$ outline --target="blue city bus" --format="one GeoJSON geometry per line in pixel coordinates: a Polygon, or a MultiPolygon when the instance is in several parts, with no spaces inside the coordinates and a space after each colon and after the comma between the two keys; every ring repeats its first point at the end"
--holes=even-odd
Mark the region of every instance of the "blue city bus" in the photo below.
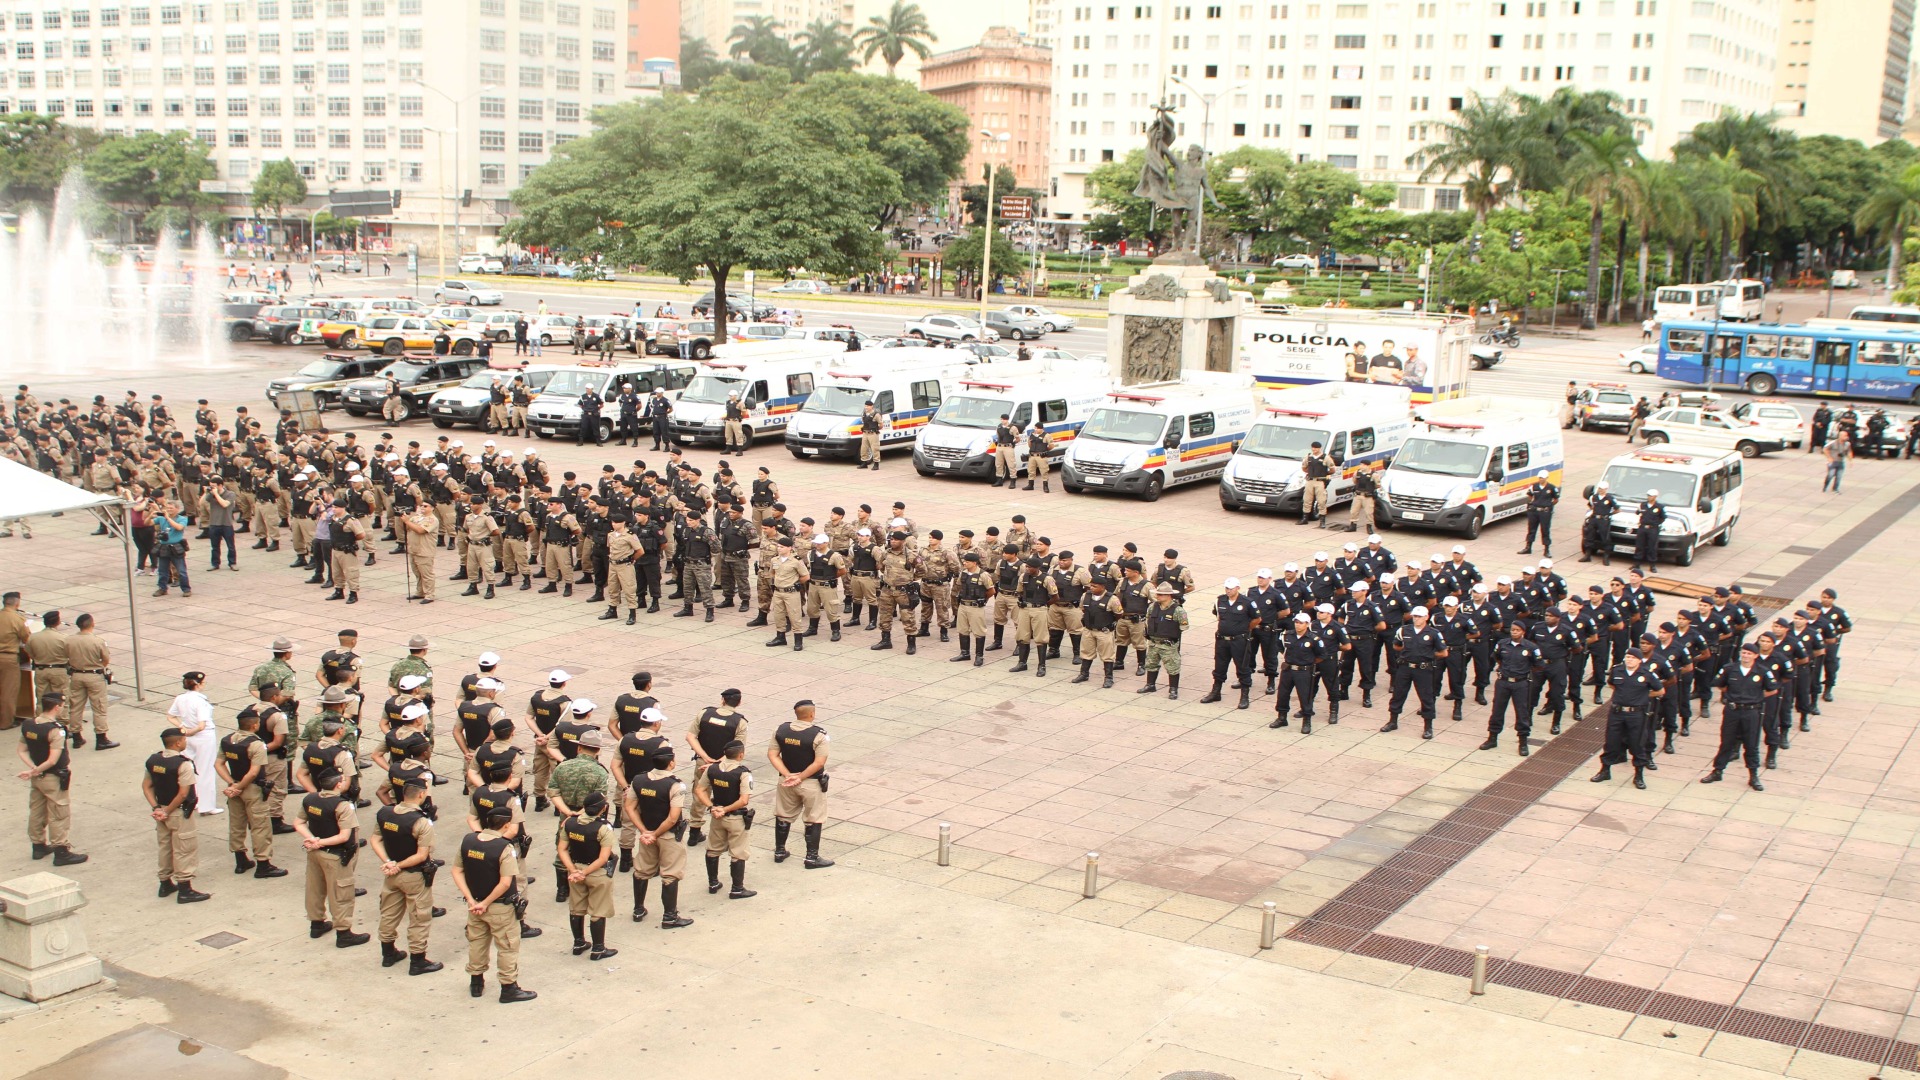
{"type": "Polygon", "coordinates": [[[1676,321],[1663,325],[1656,370],[1662,379],[1708,388],[1737,387],[1758,395],[1785,393],[1889,399],[1920,405],[1920,327],[1884,323],[1842,327],[1793,324],[1739,324],[1705,321],[1676,321]]]}

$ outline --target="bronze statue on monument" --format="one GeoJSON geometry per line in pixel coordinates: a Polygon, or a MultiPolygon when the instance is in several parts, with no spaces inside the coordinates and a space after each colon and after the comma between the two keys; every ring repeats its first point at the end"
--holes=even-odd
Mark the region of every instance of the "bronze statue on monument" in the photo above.
{"type": "Polygon", "coordinates": [[[1206,202],[1220,207],[1207,170],[1205,151],[1198,145],[1190,145],[1184,155],[1176,156],[1173,149],[1176,129],[1171,117],[1172,106],[1164,101],[1153,106],[1155,116],[1147,130],[1148,139],[1145,162],[1133,195],[1149,201],[1156,207],[1178,216],[1174,230],[1175,241],[1157,262],[1191,262],[1198,256],[1206,202]]]}

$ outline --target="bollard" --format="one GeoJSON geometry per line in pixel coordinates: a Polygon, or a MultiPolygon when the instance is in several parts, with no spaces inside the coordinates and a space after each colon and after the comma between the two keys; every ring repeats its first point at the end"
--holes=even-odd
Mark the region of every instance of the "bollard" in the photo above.
{"type": "Polygon", "coordinates": [[[950,866],[951,830],[951,823],[941,822],[938,827],[938,845],[937,864],[942,867],[950,866]]]}
{"type": "Polygon", "coordinates": [[[1093,850],[1086,853],[1085,873],[1083,887],[1083,898],[1094,899],[1098,890],[1098,866],[1099,854],[1093,850]]]}
{"type": "Polygon", "coordinates": [[[1259,948],[1264,950],[1273,948],[1276,939],[1277,923],[1277,911],[1275,902],[1269,901],[1264,903],[1260,934],[1259,948]]]}
{"type": "Polygon", "coordinates": [[[1485,995],[1488,974],[1489,946],[1479,944],[1475,949],[1472,972],[1470,995],[1485,995]]]}

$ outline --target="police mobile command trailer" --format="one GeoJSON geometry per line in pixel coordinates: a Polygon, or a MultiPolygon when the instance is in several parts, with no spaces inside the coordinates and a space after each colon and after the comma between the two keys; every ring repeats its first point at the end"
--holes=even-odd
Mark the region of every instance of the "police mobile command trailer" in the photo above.
{"type": "Polygon", "coordinates": [[[1304,462],[1315,442],[1320,444],[1335,467],[1326,493],[1329,506],[1351,500],[1355,475],[1391,462],[1413,427],[1408,387],[1384,384],[1327,383],[1268,393],[1253,425],[1219,481],[1221,505],[1230,510],[1248,508],[1299,511],[1305,492],[1304,462]]]}
{"type": "Polygon", "coordinates": [[[815,342],[728,344],[714,349],[712,358],[701,362],[700,370],[676,403],[670,424],[671,437],[680,444],[722,445],[725,440],[725,418],[730,395],[737,394],[745,412],[744,422],[748,444],[763,435],[781,435],[829,367],[846,356],[843,344],[830,342],[815,342]]]}
{"type": "Polygon", "coordinates": [[[1485,525],[1525,511],[1528,488],[1542,472],[1556,488],[1562,484],[1564,457],[1558,403],[1543,400],[1478,396],[1434,403],[1420,410],[1417,423],[1384,475],[1377,517],[1384,525],[1425,527],[1464,533],[1468,539],[1476,538],[1485,525]]]}
{"type": "Polygon", "coordinates": [[[1471,362],[1471,321],[1463,316],[1396,311],[1364,311],[1341,309],[1285,309],[1276,305],[1263,305],[1259,312],[1238,318],[1238,370],[1251,376],[1260,390],[1277,390],[1328,382],[1374,383],[1407,387],[1414,405],[1464,396],[1471,362]]]}
{"type": "Polygon", "coordinates": [[[1052,461],[1061,457],[1095,408],[1106,402],[1113,385],[1107,364],[1069,361],[1013,362],[972,367],[915,438],[914,465],[919,474],[986,478],[995,475],[995,434],[1003,414],[1017,433],[1014,448],[1017,468],[1025,468],[1030,430],[1036,419],[1045,425],[1052,461]]]}
{"type": "Polygon", "coordinates": [[[955,350],[879,350],[839,356],[787,426],[784,443],[794,457],[854,457],[859,453],[865,404],[872,401],[879,423],[880,449],[911,442],[938,409],[945,395],[971,368],[955,350]]]}
{"type": "MultiPolygon", "coordinates": [[[[1658,557],[1684,567],[1692,564],[1699,544],[1707,541],[1721,547],[1730,543],[1741,510],[1744,466],[1739,452],[1721,448],[1669,444],[1643,447],[1609,461],[1603,476],[1619,508],[1610,523],[1609,544],[1616,551],[1634,552],[1639,515],[1649,491],[1657,491],[1660,503],[1668,508],[1657,543],[1658,557]]],[[[1588,486],[1583,494],[1590,498],[1595,487],[1588,486]]]]}
{"type": "Polygon", "coordinates": [[[1182,381],[1129,386],[1108,391],[1106,403],[1095,408],[1062,459],[1062,485],[1070,492],[1111,491],[1135,495],[1147,501],[1156,500],[1166,488],[1214,479],[1223,473],[1229,458],[1252,424],[1255,400],[1247,377],[1225,372],[1188,371],[1182,381]]]}

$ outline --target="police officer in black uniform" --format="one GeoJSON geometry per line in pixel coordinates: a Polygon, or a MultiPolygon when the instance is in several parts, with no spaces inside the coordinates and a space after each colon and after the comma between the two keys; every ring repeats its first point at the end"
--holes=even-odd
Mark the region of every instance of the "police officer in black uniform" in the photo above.
{"type": "Polygon", "coordinates": [[[1533,483],[1528,487],[1526,507],[1527,533],[1524,546],[1517,553],[1531,554],[1537,532],[1545,554],[1551,556],[1551,527],[1553,510],[1560,497],[1559,488],[1553,485],[1546,470],[1541,470],[1537,474],[1533,483]]]}
{"type": "Polygon", "coordinates": [[[1633,785],[1639,789],[1645,790],[1644,771],[1651,760],[1646,734],[1650,716],[1656,701],[1663,691],[1659,674],[1643,668],[1640,653],[1629,650],[1607,675],[1607,683],[1612,689],[1605,746],[1601,759],[1601,767],[1591,781],[1597,783],[1611,781],[1611,766],[1632,759],[1634,766],[1633,785]]]}
{"type": "Polygon", "coordinates": [[[578,405],[580,412],[579,426],[576,435],[576,445],[580,445],[587,441],[591,440],[596,447],[602,445],[599,429],[604,400],[596,390],[590,386],[578,397],[578,405]]]}
{"type": "Polygon", "coordinates": [[[1637,515],[1635,529],[1635,560],[1649,568],[1657,565],[1659,532],[1667,517],[1666,508],[1660,504],[1658,490],[1649,490],[1637,515]]]}
{"type": "Polygon", "coordinates": [[[620,446],[637,446],[640,438],[639,414],[642,404],[641,396],[630,381],[623,381],[616,399],[619,411],[619,426],[620,446]]]}
{"type": "Polygon", "coordinates": [[[1280,656],[1282,679],[1276,703],[1276,717],[1269,725],[1270,729],[1286,727],[1289,722],[1289,703],[1298,695],[1299,709],[1291,715],[1302,720],[1302,734],[1310,734],[1314,701],[1320,677],[1320,665],[1327,655],[1327,642],[1313,629],[1312,618],[1305,612],[1294,615],[1291,627],[1280,635],[1278,647],[1280,656]]]}
{"type": "Polygon", "coordinates": [[[1610,565],[1612,550],[1612,517],[1619,509],[1617,501],[1608,491],[1608,483],[1603,480],[1587,490],[1587,515],[1582,527],[1582,552],[1579,562],[1590,562],[1595,555],[1603,557],[1603,565],[1610,565]]]}
{"type": "Polygon", "coordinates": [[[1488,737],[1479,748],[1483,750],[1497,749],[1498,739],[1505,726],[1505,716],[1510,707],[1513,712],[1515,730],[1519,740],[1519,756],[1528,757],[1535,681],[1545,670],[1544,657],[1539,647],[1527,639],[1525,624],[1517,620],[1510,623],[1508,636],[1494,645],[1494,697],[1489,720],[1488,737]]]}
{"type": "Polygon", "coordinates": [[[1449,648],[1440,632],[1428,624],[1428,609],[1418,605],[1410,613],[1409,620],[1397,630],[1390,646],[1398,655],[1399,662],[1393,673],[1389,706],[1389,722],[1380,730],[1384,733],[1397,730],[1399,717],[1410,689],[1417,695],[1420,715],[1424,723],[1423,739],[1432,739],[1439,665],[1449,656],[1449,648]]]}
{"type": "Polygon", "coordinates": [[[1250,708],[1252,631],[1259,625],[1259,615],[1253,603],[1240,592],[1240,581],[1236,578],[1226,578],[1223,584],[1225,591],[1215,602],[1216,630],[1212,689],[1201,700],[1202,704],[1222,701],[1222,690],[1230,663],[1238,674],[1235,685],[1240,691],[1239,709],[1250,708]]]}
{"type": "Polygon", "coordinates": [[[1371,708],[1371,690],[1376,687],[1382,637],[1389,629],[1384,609],[1365,580],[1351,585],[1349,597],[1337,616],[1343,621],[1351,648],[1340,660],[1340,697],[1347,697],[1354,682],[1354,674],[1358,671],[1362,708],[1371,708]]]}
{"type": "MultiPolygon", "coordinates": [[[[1527,636],[1540,651],[1542,667],[1540,681],[1536,688],[1536,701],[1539,689],[1545,688],[1546,697],[1535,715],[1552,717],[1550,734],[1560,735],[1563,714],[1566,707],[1570,674],[1577,679],[1582,645],[1580,631],[1568,621],[1560,607],[1555,603],[1544,610],[1543,619],[1532,626],[1527,636]]],[[[1573,714],[1576,721],[1581,717],[1579,699],[1576,694],[1573,705],[1573,714]]]]}
{"type": "Polygon", "coordinates": [[[1759,647],[1751,642],[1742,647],[1737,662],[1720,669],[1714,682],[1722,691],[1723,714],[1719,744],[1710,773],[1701,779],[1700,783],[1714,783],[1723,779],[1725,766],[1737,755],[1743,756],[1749,775],[1749,787],[1757,792],[1765,789],[1758,775],[1761,764],[1759,749],[1763,711],[1768,699],[1775,696],[1778,690],[1772,673],[1758,662],[1759,647]]]}

